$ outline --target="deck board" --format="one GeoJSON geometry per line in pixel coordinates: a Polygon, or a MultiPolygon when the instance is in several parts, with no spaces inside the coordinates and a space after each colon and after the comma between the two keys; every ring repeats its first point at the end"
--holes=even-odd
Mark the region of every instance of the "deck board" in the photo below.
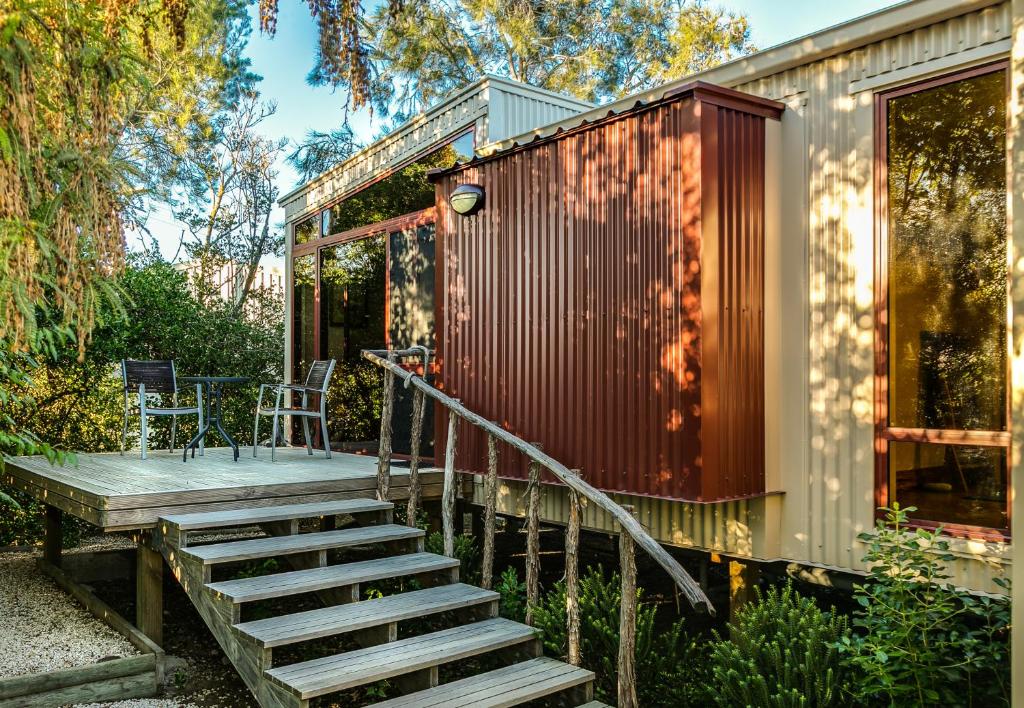
{"type": "MultiPolygon", "coordinates": [[[[269,450],[261,450],[257,459],[244,447],[237,463],[232,460],[231,448],[207,448],[205,456],[182,461],[181,452],[151,451],[145,461],[136,453],[79,454],[75,463],[56,467],[39,455],[8,458],[3,474],[4,482],[109,531],[153,527],[159,516],[236,508],[244,501],[246,506],[266,506],[295,502],[309,503],[373,495],[376,488],[376,457],[336,453],[328,461],[319,450],[311,457],[304,448],[279,448],[276,462],[271,462],[269,450]]],[[[391,499],[400,500],[408,497],[408,469],[392,466],[391,499]]],[[[420,470],[425,499],[440,496],[441,473],[431,470],[420,470]]]]}

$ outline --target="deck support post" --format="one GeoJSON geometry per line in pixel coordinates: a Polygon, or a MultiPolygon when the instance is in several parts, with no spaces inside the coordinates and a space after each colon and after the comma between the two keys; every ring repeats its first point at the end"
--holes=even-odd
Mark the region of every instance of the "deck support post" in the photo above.
{"type": "Polygon", "coordinates": [[[163,645],[163,556],[150,546],[149,533],[137,536],[136,601],[136,626],[157,645],[163,645]]]}
{"type": "Polygon", "coordinates": [[[45,560],[54,566],[60,568],[62,563],[62,522],[63,512],[58,508],[46,504],[45,509],[45,522],[44,555],[45,560]]]}
{"type": "Polygon", "coordinates": [[[757,587],[760,574],[760,570],[757,564],[752,562],[741,562],[733,560],[729,562],[729,578],[730,582],[729,595],[730,600],[729,615],[729,621],[735,627],[737,623],[739,611],[748,603],[755,599],[755,592],[753,588],[757,587]]]}

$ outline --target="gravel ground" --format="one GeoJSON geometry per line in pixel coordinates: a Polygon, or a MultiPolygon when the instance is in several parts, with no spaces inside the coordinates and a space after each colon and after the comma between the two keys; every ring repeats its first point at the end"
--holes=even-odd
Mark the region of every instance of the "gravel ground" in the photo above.
{"type": "Polygon", "coordinates": [[[72,708],[199,708],[192,703],[184,703],[172,698],[146,698],[144,699],[134,699],[103,703],[79,704],[72,708]]]}
{"type": "Polygon", "coordinates": [[[70,668],[92,664],[103,658],[137,655],[138,651],[122,636],[94,617],[35,567],[35,553],[19,552],[2,552],[0,556],[0,616],[3,626],[0,636],[0,678],[70,668]]]}

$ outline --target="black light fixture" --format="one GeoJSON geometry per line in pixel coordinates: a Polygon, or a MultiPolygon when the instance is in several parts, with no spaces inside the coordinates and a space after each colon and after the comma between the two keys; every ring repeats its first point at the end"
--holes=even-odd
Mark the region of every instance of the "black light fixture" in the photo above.
{"type": "Polygon", "coordinates": [[[449,198],[449,202],[454,211],[459,214],[465,216],[469,216],[475,214],[483,208],[485,199],[485,194],[482,186],[475,184],[462,184],[455,188],[452,192],[449,198]]]}

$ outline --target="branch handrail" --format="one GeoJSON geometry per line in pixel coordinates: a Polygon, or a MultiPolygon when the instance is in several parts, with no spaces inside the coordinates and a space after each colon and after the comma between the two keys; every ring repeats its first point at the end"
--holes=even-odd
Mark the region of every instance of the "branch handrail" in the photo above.
{"type": "MultiPolygon", "coordinates": [[[[488,435],[507,444],[547,470],[572,490],[610,515],[619,523],[621,530],[650,555],[669,575],[693,607],[703,603],[709,613],[714,614],[714,608],[700,586],[671,554],[647,533],[631,513],[602,492],[536,446],[525,441],[482,416],[468,409],[458,401],[427,383],[423,378],[397,364],[396,359],[418,356],[426,358],[428,351],[424,346],[401,350],[362,350],[363,357],[405,383],[406,388],[411,387],[441,404],[458,417],[485,431],[488,435]]],[[[382,465],[389,474],[390,459],[386,463],[382,460],[382,465]]],[[[388,431],[388,450],[390,455],[390,431],[388,431]]],[[[390,419],[387,424],[390,429],[390,419]]]]}

